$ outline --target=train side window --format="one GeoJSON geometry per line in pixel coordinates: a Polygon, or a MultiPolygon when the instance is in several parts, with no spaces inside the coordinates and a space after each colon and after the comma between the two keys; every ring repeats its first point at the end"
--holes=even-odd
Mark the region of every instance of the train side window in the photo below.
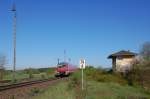
{"type": "Polygon", "coordinates": [[[59,68],[65,67],[65,65],[58,65],[59,68]]]}
{"type": "Polygon", "coordinates": [[[64,62],[62,62],[57,65],[59,68],[64,67],[68,64],[64,62]]]}

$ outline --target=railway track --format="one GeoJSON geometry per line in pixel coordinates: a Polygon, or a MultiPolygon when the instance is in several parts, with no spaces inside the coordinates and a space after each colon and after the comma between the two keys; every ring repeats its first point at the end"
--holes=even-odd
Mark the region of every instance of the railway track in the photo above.
{"type": "Polygon", "coordinates": [[[18,83],[9,85],[1,86],[0,87],[0,92],[6,90],[17,88],[21,87],[26,86],[32,85],[45,82],[50,81],[59,80],[61,78],[49,78],[51,79],[38,80],[25,82],[18,83]]]}

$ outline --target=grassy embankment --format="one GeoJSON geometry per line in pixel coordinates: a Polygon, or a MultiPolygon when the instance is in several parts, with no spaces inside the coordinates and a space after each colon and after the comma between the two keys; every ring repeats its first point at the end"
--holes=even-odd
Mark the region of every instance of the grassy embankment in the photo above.
{"type": "Polygon", "coordinates": [[[62,83],[58,83],[58,84],[53,86],[49,86],[48,89],[47,89],[44,91],[42,91],[36,95],[30,98],[33,99],[77,99],[75,98],[75,94],[74,90],[69,89],[68,86],[68,82],[60,82],[62,83]]]}
{"type": "Polygon", "coordinates": [[[50,87],[45,91],[44,92],[37,95],[31,98],[34,99],[149,99],[150,97],[150,95],[143,90],[144,89],[134,87],[126,86],[122,86],[118,84],[114,83],[102,83],[94,82],[90,81],[89,83],[88,81],[87,89],[83,91],[82,90],[77,88],[69,89],[68,86],[69,84],[66,82],[60,83],[56,86],[52,86],[50,87]]]}
{"type": "Polygon", "coordinates": [[[81,89],[81,73],[80,71],[74,74],[69,81],[65,82],[62,82],[54,86],[51,86],[43,92],[40,93],[33,97],[31,98],[34,99],[150,99],[150,94],[142,88],[136,85],[131,85],[133,86],[128,85],[128,81],[119,75],[115,75],[104,71],[99,69],[89,68],[86,70],[85,71],[86,77],[86,81],[83,92],[81,89]]]}
{"type": "MultiPolygon", "coordinates": [[[[17,82],[24,80],[32,80],[43,79],[47,78],[54,77],[54,73],[53,75],[54,71],[53,67],[52,69],[50,68],[35,69],[28,68],[30,69],[20,70],[16,71],[15,76],[17,82]]],[[[3,80],[11,80],[9,81],[13,80],[13,72],[9,70],[5,71],[5,73],[3,77],[3,80]]]]}

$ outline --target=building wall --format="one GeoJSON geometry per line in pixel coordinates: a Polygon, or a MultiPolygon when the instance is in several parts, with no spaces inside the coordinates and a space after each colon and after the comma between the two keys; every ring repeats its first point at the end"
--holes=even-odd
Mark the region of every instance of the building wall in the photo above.
{"type": "Polygon", "coordinates": [[[113,71],[116,71],[116,58],[112,58],[112,67],[113,71]]]}
{"type": "Polygon", "coordinates": [[[130,70],[131,69],[131,65],[134,59],[133,57],[127,57],[125,58],[116,58],[116,71],[121,72],[125,72],[126,70],[130,70]]]}

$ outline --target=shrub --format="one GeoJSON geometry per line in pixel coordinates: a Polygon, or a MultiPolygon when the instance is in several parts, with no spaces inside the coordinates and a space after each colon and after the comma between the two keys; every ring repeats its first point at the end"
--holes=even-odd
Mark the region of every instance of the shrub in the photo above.
{"type": "Polygon", "coordinates": [[[41,77],[42,79],[46,79],[47,77],[45,73],[41,73],[41,77]]]}
{"type": "Polygon", "coordinates": [[[150,90],[150,62],[143,62],[139,64],[134,64],[133,67],[132,71],[128,73],[130,74],[127,75],[127,79],[131,81],[130,82],[134,83],[132,84],[137,84],[145,88],[150,90]]]}
{"type": "Polygon", "coordinates": [[[108,72],[103,69],[99,68],[98,69],[96,68],[90,68],[92,67],[88,68],[85,70],[86,78],[89,80],[94,80],[100,82],[116,82],[120,84],[127,84],[127,81],[119,74],[113,74],[108,72]]]}
{"type": "Polygon", "coordinates": [[[29,78],[33,78],[34,77],[32,73],[29,73],[29,78]]]}
{"type": "Polygon", "coordinates": [[[33,78],[34,76],[33,75],[34,69],[30,68],[26,69],[25,68],[24,72],[29,75],[29,78],[33,78]]]}
{"type": "Polygon", "coordinates": [[[80,71],[75,72],[77,73],[73,73],[69,81],[68,88],[70,89],[71,87],[71,89],[75,87],[80,85],[80,77],[81,79],[80,75],[81,77],[80,71]]]}

